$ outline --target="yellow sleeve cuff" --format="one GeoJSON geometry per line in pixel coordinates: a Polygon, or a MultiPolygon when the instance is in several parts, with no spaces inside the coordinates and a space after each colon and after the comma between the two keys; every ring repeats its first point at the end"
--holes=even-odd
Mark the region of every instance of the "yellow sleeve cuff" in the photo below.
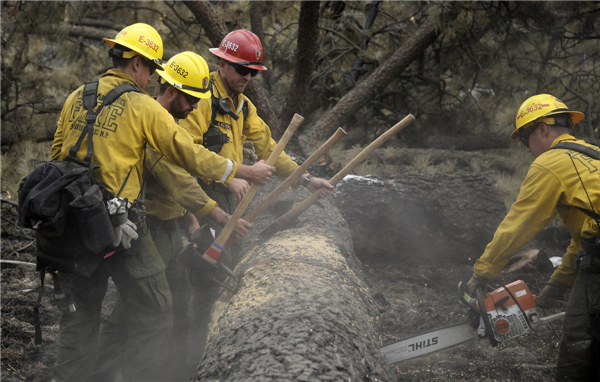
{"type": "Polygon", "coordinates": [[[204,217],[208,215],[217,206],[217,202],[211,199],[209,199],[209,200],[202,209],[199,210],[195,212],[193,212],[193,214],[198,220],[199,221],[204,217]]]}
{"type": "Polygon", "coordinates": [[[238,164],[234,161],[232,161],[230,162],[234,165],[233,166],[231,173],[229,175],[223,182],[225,185],[225,186],[229,186],[235,177],[235,175],[237,171],[238,164]]]}

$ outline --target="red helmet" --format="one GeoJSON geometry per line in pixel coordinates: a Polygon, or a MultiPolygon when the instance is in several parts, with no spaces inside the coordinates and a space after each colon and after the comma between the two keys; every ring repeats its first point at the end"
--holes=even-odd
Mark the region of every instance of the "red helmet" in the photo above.
{"type": "Polygon", "coordinates": [[[209,49],[210,52],[224,60],[244,66],[251,69],[264,70],[268,69],[262,64],[263,52],[261,41],[255,34],[245,29],[231,31],[222,41],[219,47],[209,49]]]}

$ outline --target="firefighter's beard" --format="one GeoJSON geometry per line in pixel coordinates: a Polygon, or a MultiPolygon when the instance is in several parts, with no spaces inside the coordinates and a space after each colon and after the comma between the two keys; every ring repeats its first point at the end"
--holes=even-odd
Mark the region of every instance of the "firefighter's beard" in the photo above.
{"type": "Polygon", "coordinates": [[[177,119],[185,119],[193,109],[188,103],[183,95],[179,94],[170,103],[170,110],[173,117],[177,119]]]}

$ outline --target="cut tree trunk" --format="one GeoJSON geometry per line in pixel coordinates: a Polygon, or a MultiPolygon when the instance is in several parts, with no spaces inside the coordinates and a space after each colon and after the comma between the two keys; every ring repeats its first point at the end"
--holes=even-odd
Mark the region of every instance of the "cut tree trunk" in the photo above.
{"type": "MultiPolygon", "coordinates": [[[[258,243],[256,235],[292,205],[297,193],[287,190],[274,205],[255,220],[252,232],[245,238],[243,256],[235,271],[241,279],[235,294],[224,292],[214,306],[206,349],[195,376],[195,381],[230,381],[253,380],[286,381],[391,381],[380,349],[381,344],[373,324],[376,306],[362,279],[359,262],[354,256],[350,234],[339,212],[327,200],[312,206],[296,221],[296,227],[280,232],[264,244],[258,243]]],[[[261,190],[261,195],[252,203],[255,207],[274,186],[273,182],[261,190]]],[[[304,198],[309,194],[303,189],[299,191],[304,198]]]]}
{"type": "Polygon", "coordinates": [[[502,197],[491,175],[484,173],[473,175],[405,175],[382,179],[355,177],[345,179],[339,186],[334,201],[350,227],[357,256],[361,261],[375,261],[421,263],[442,263],[446,262],[470,264],[481,255],[506,213],[502,197]]]}

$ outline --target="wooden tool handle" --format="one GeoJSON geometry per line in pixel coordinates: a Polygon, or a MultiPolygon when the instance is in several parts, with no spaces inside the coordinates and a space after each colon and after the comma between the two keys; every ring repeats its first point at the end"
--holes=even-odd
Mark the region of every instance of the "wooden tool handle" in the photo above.
{"type": "MultiPolygon", "coordinates": [[[[238,221],[252,200],[261,185],[253,184],[252,185],[239,204],[230,219],[215,241],[215,243],[222,247],[225,245],[229,237],[233,231],[238,221]]],[[[282,137],[267,160],[266,164],[273,166],[281,153],[304,119],[300,114],[295,114],[282,137]]]]}
{"type": "Polygon", "coordinates": [[[331,147],[332,147],[347,134],[341,127],[322,145],[299,167],[283,182],[274,190],[252,211],[244,217],[245,220],[251,223],[255,220],[257,216],[261,214],[270,204],[276,200],[278,196],[286,190],[289,186],[293,185],[302,174],[321,157],[327,153],[331,147]]]}
{"type": "MultiPolygon", "coordinates": [[[[335,187],[338,183],[369,155],[382,144],[410,124],[415,120],[414,115],[410,114],[403,119],[375,140],[368,146],[364,149],[341,170],[334,177],[330,179],[329,183],[335,187]]],[[[319,199],[319,194],[320,190],[317,190],[302,202],[287,213],[288,217],[288,220],[293,220],[301,214],[319,199]]]]}
{"type": "Polygon", "coordinates": [[[354,158],[339,172],[332,178],[330,180],[330,184],[335,185],[347,175],[369,155],[375,151],[381,145],[414,121],[415,119],[413,115],[409,114],[403,119],[375,140],[368,146],[364,149],[354,158]]]}

